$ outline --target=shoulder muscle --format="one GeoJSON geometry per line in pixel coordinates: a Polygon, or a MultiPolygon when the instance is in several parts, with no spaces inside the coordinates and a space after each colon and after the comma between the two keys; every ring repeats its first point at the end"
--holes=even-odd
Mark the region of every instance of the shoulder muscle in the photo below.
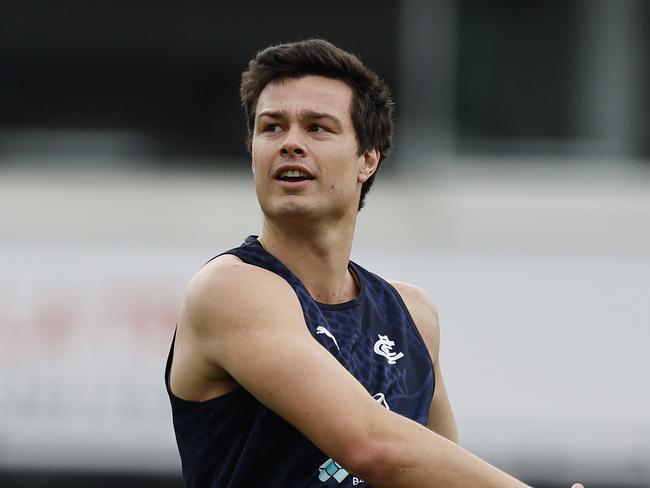
{"type": "MultiPolygon", "coordinates": [[[[282,322],[289,325],[302,318],[301,308],[296,295],[286,281],[265,269],[245,263],[234,256],[224,255],[211,262],[199,271],[189,284],[186,290],[179,328],[186,328],[206,347],[210,350],[210,357],[220,363],[220,358],[227,353],[225,346],[229,346],[230,338],[234,340],[252,333],[263,333],[278,312],[291,316],[293,320],[282,322]]],[[[304,328],[299,330],[308,333],[304,328]]]]}

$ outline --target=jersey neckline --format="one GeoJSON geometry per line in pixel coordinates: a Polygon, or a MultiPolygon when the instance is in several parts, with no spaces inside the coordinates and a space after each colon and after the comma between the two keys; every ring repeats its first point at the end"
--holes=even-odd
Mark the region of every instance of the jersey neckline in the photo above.
{"type": "Polygon", "coordinates": [[[275,259],[304,289],[315,304],[322,310],[341,310],[351,308],[361,304],[365,295],[365,284],[357,264],[350,260],[348,262],[348,268],[359,287],[359,293],[355,298],[341,303],[329,304],[320,302],[312,296],[299,278],[274,255],[265,249],[260,242],[257,235],[251,235],[245,240],[245,244],[258,246],[260,248],[275,259]]]}

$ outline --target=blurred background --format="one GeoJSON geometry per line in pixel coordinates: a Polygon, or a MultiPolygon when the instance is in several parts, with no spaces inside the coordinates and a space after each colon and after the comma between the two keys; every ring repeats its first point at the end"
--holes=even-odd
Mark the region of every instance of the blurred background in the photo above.
{"type": "Polygon", "coordinates": [[[357,54],[392,86],[397,105],[396,151],[383,167],[361,215],[352,259],[383,276],[412,282],[430,291],[441,315],[443,368],[465,447],[535,486],[564,487],[579,479],[589,487],[650,487],[650,3],[643,0],[574,0],[541,2],[444,0],[286,2],[62,1],[3,0],[0,6],[0,481],[2,487],[131,486],[182,487],[163,370],[185,284],[206,260],[259,231],[260,218],[243,140],[246,131],[238,100],[239,75],[255,52],[270,44],[319,36],[357,54]]]}

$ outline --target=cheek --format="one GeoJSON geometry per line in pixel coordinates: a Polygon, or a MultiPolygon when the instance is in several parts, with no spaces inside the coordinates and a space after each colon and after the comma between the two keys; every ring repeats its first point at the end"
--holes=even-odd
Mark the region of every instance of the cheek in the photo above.
{"type": "Polygon", "coordinates": [[[266,153],[273,148],[276,143],[274,140],[264,136],[254,135],[251,142],[251,154],[261,154],[266,153]]]}
{"type": "Polygon", "coordinates": [[[254,140],[251,146],[251,157],[254,162],[257,158],[258,160],[258,155],[260,152],[260,143],[254,140]]]}
{"type": "Polygon", "coordinates": [[[337,163],[328,167],[327,173],[327,187],[329,191],[340,195],[352,193],[356,191],[358,183],[359,165],[358,159],[352,158],[348,152],[341,152],[334,155],[333,153],[331,161],[335,161],[337,163]]]}
{"type": "Polygon", "coordinates": [[[269,158],[269,144],[262,141],[253,141],[251,148],[251,164],[253,168],[254,172],[259,173],[264,170],[264,166],[269,158]]]}

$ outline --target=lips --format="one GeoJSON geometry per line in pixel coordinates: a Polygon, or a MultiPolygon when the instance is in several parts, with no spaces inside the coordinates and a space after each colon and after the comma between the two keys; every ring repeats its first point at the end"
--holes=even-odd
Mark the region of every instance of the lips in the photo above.
{"type": "Polygon", "coordinates": [[[274,178],[277,180],[289,182],[297,182],[316,179],[308,168],[303,165],[295,164],[281,164],[274,172],[274,178]]]}

